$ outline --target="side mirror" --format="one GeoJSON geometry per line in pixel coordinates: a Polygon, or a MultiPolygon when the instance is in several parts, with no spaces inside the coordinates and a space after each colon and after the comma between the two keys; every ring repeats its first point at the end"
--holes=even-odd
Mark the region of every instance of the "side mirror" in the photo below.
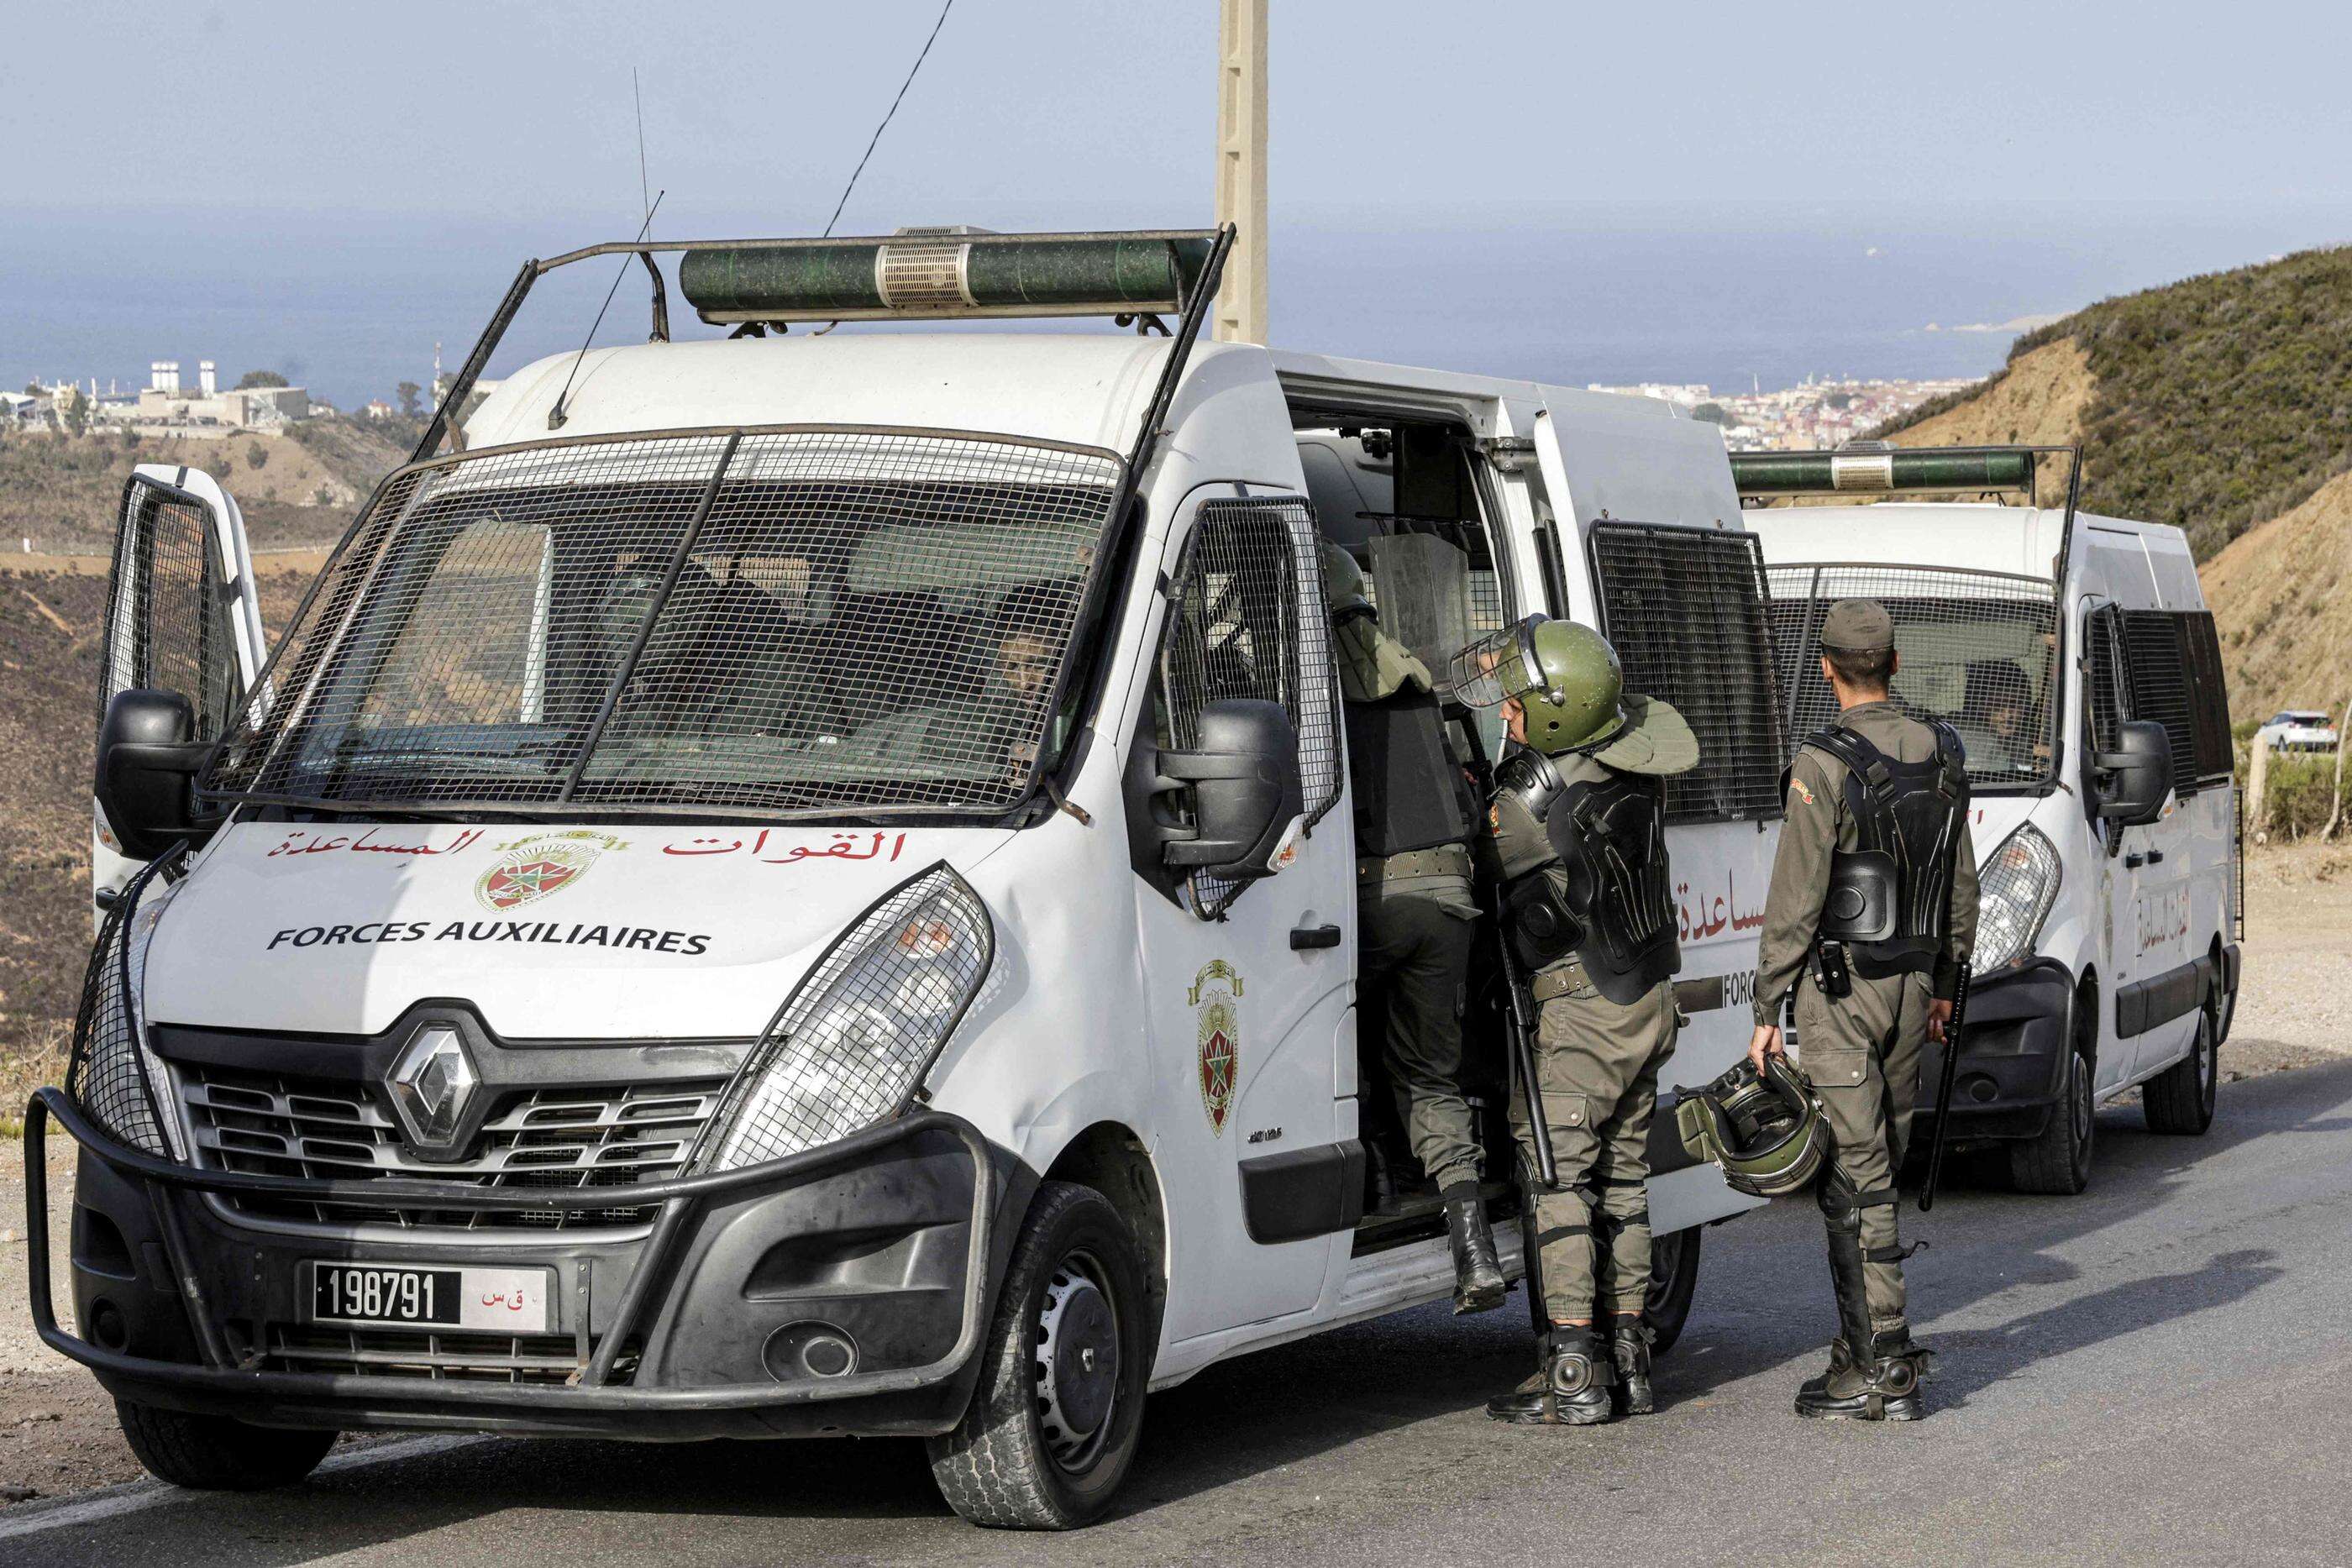
{"type": "Polygon", "coordinates": [[[1189,796],[1189,822],[1165,812],[1155,799],[1147,829],[1162,864],[1173,872],[1202,871],[1221,880],[1242,881],[1265,877],[1286,827],[1305,810],[1296,732],[1283,706],[1261,699],[1227,698],[1210,702],[1200,716],[1198,746],[1188,751],[1159,751],[1150,792],[1155,797],[1189,796]]]}
{"type": "Polygon", "coordinates": [[[2158,821],[2171,788],[2173,764],[2169,737],[2161,724],[2147,720],[2126,720],[2120,725],[2116,749],[2094,756],[2097,816],[2125,826],[2142,825],[2158,821]]]}
{"type": "Polygon", "coordinates": [[[193,706],[186,696],[173,691],[134,688],[117,694],[110,703],[99,731],[93,794],[126,855],[150,860],[180,841],[201,841],[211,831],[194,822],[192,783],[214,748],[211,743],[190,739],[194,725],[193,706]]]}

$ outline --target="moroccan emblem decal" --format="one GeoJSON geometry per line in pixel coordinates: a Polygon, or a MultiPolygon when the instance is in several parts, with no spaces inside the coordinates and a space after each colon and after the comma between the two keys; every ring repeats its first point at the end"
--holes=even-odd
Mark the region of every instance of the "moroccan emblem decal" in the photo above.
{"type": "Polygon", "coordinates": [[[1188,994],[1188,1005],[1195,1009],[1198,1029],[1198,1082],[1203,1106],[1214,1134],[1220,1137],[1233,1104],[1237,1079],[1240,1040],[1237,1003],[1244,990],[1242,978],[1227,960],[1215,959],[1201,968],[1188,994]]]}
{"type": "Polygon", "coordinates": [[[626,849],[626,841],[585,829],[532,835],[499,846],[499,861],[476,882],[476,894],[482,905],[494,912],[505,912],[540,901],[576,881],[589,870],[603,851],[626,849]]]}

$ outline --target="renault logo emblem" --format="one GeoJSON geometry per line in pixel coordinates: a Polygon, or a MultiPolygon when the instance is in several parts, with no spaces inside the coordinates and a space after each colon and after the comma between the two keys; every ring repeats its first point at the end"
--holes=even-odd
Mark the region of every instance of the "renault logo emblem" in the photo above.
{"type": "Polygon", "coordinates": [[[420,1028],[394,1065],[386,1082],[392,1102],[412,1148],[420,1155],[453,1158],[469,1105],[480,1081],[457,1030],[446,1023],[431,1023],[420,1028]]]}

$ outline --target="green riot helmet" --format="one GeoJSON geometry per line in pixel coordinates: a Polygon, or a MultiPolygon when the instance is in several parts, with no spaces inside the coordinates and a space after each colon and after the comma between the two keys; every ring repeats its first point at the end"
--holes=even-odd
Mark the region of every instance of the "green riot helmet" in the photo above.
{"type": "Polygon", "coordinates": [[[1335,622],[1356,613],[1372,613],[1374,609],[1365,591],[1365,580],[1361,570],[1349,551],[1327,540],[1322,544],[1320,555],[1324,573],[1327,607],[1335,622]]]}
{"type": "Polygon", "coordinates": [[[1832,1151],[1832,1141],[1818,1098],[1781,1057],[1770,1057],[1762,1074],[1744,1059],[1701,1090],[1684,1092],[1675,1105],[1676,1128],[1685,1151],[1696,1159],[1718,1164],[1731,1187],[1767,1199],[1803,1190],[1818,1177],[1832,1151]]]}
{"type": "Polygon", "coordinates": [[[1596,749],[1622,731],[1629,716],[1622,699],[1622,673],[1616,653],[1605,639],[1581,624],[1534,615],[1469,644],[1454,657],[1449,674],[1456,699],[1473,707],[1488,707],[1516,698],[1524,711],[1526,744],[1548,755],[1596,749]]]}

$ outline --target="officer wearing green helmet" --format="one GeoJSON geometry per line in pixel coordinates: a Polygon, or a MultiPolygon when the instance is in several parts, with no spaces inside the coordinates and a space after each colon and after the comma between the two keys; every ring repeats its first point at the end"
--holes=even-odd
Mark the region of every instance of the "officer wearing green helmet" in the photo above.
{"type": "Polygon", "coordinates": [[[1625,694],[1616,652],[1590,628],[1535,616],[1468,646],[1453,662],[1454,692],[1470,706],[1501,706],[1514,749],[1498,768],[1489,821],[1503,883],[1507,932],[1538,1009],[1537,1086],[1556,1166],[1554,1186],[1538,1190],[1525,1100],[1512,1106],[1534,1213],[1548,1330],[1534,1376],[1487,1406],[1491,1416],[1519,1425],[1591,1425],[1651,1410],[1649,1338],[1642,1322],[1651,1269],[1647,1146],[1660,1068],[1674,1048],[1679,1023],[1671,978],[1680,967],[1678,920],[1664,834],[1664,779],[1697,764],[1698,742],[1683,716],[1664,701],[1625,694]]]}
{"type": "MultiPolygon", "coordinates": [[[[1471,882],[1477,801],[1449,742],[1435,685],[1423,662],[1381,629],[1353,558],[1328,543],[1324,549],[1326,588],[1340,680],[1356,840],[1360,958],[1363,977],[1360,1037],[1375,1048],[1407,1145],[1443,1204],[1455,1279],[1455,1312],[1485,1311],[1500,1303],[1507,1289],[1479,1192],[1485,1158],[1463,1088],[1463,1015],[1478,908],[1471,882]]],[[[1368,1151],[1382,1150],[1376,1137],[1367,1137],[1368,1151]]]]}

